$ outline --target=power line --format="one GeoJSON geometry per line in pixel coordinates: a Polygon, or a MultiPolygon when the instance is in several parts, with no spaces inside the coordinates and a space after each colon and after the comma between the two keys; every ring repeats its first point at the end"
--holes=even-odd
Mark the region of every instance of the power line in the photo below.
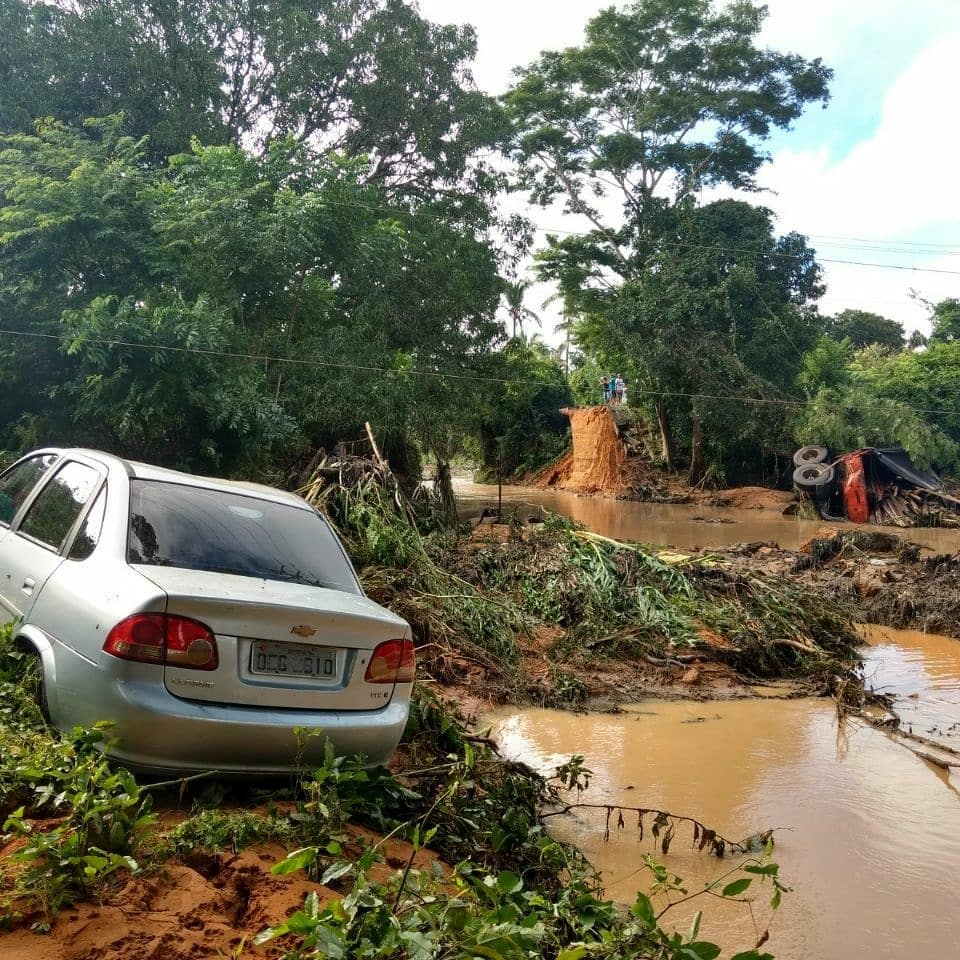
{"type": "MultiPolygon", "coordinates": [[[[889,264],[821,257],[816,257],[817,262],[851,265],[870,268],[960,276],[960,270],[889,264]]],[[[696,244],[680,241],[659,241],[660,245],[671,246],[681,246],[691,249],[713,250],[718,252],[747,254],[757,256],[767,256],[773,258],[803,260],[807,258],[793,254],[781,254],[743,248],[696,244]]],[[[418,211],[406,210],[401,208],[359,203],[355,201],[342,201],[325,198],[320,203],[329,206],[337,206],[350,209],[361,209],[369,212],[388,214],[393,217],[416,216],[418,211]]],[[[575,236],[585,235],[584,231],[569,230],[561,228],[546,228],[535,226],[533,232],[544,233],[552,233],[575,236]]],[[[898,253],[906,251],[891,250],[890,252],[898,253]]],[[[960,250],[956,250],[956,255],[960,255],[960,250]]]]}
{"type": "MultiPolygon", "coordinates": [[[[731,254],[742,254],[767,258],[805,261],[806,257],[795,254],[778,253],[753,249],[700,244],[684,241],[657,240],[656,245],[731,254]]],[[[939,268],[877,263],[873,262],[824,257],[814,255],[815,262],[858,266],[870,268],[960,276],[960,270],[951,270],[939,268]]],[[[551,228],[535,227],[535,232],[549,234],[559,234],[573,236],[585,236],[588,232],[551,228]]]]}
{"type": "MultiPolygon", "coordinates": [[[[79,342],[108,346],[117,346],[156,352],[166,352],[248,360],[260,363],[268,362],[386,374],[404,373],[433,378],[511,385],[555,387],[560,386],[557,382],[460,374],[410,368],[404,371],[388,367],[314,359],[281,357],[238,352],[158,344],[147,344],[115,339],[82,337],[79,342]]],[[[807,401],[778,398],[764,398],[730,394],[726,395],[659,390],[632,386],[629,392],[651,397],[737,402],[752,405],[777,405],[798,408],[807,406],[807,401]]],[[[50,334],[30,331],[19,331],[0,328],[0,335],[5,335],[64,342],[75,339],[67,335],[50,334]]],[[[951,416],[960,416],[960,410],[924,409],[902,404],[904,408],[919,414],[951,416]]]]}
{"type": "Polygon", "coordinates": [[[943,243],[930,241],[884,241],[866,238],[819,234],[811,234],[807,235],[813,239],[847,241],[858,244],[868,245],[883,244],[889,244],[900,247],[921,247],[936,250],[944,249],[955,252],[960,253],[960,242],[943,243]]]}

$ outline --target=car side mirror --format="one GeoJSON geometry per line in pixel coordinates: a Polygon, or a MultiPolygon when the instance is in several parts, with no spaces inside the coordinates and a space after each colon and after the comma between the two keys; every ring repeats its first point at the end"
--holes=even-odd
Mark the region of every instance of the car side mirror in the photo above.
{"type": "Polygon", "coordinates": [[[14,506],[13,501],[8,495],[0,493],[0,522],[8,524],[12,521],[14,514],[14,506]]]}

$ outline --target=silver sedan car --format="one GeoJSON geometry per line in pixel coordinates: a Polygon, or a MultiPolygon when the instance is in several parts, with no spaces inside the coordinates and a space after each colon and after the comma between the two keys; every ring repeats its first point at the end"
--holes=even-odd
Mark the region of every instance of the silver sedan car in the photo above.
{"type": "Polygon", "coordinates": [[[0,614],[13,621],[18,645],[40,656],[44,699],[50,721],[61,729],[112,721],[110,755],[135,768],[160,771],[282,772],[321,756],[327,736],[340,754],[362,754],[371,766],[387,763],[396,747],[407,719],[415,668],[409,624],[365,597],[341,543],[324,518],[299,497],[267,487],[197,477],[79,449],[43,449],[21,459],[0,475],[0,614]],[[322,731],[322,736],[304,738],[297,730],[322,731]]]}

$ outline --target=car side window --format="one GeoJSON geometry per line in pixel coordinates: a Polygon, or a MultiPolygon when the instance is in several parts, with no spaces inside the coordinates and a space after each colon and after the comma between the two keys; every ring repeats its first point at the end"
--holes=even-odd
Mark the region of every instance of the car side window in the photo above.
{"type": "Polygon", "coordinates": [[[99,483],[100,474],[92,468],[77,462],[69,462],[61,467],[40,493],[26,514],[19,528],[19,532],[35,539],[55,549],[59,549],[99,483]]]}
{"type": "Polygon", "coordinates": [[[57,454],[40,454],[16,464],[0,476],[0,525],[9,526],[17,512],[37,484],[57,459],[57,454]]]}
{"type": "Polygon", "coordinates": [[[68,557],[73,560],[85,560],[92,554],[98,544],[105,515],[106,497],[106,490],[104,487],[98,495],[72,545],[68,557]]]}

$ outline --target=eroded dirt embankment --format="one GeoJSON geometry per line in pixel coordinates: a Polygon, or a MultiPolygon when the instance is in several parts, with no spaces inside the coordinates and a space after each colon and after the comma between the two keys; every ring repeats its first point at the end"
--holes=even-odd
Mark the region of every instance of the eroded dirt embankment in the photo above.
{"type": "Polygon", "coordinates": [[[616,496],[626,491],[629,485],[625,470],[626,452],[618,431],[618,426],[610,409],[605,406],[563,410],[571,422],[572,446],[566,454],[538,474],[534,480],[534,485],[556,488],[581,494],[616,496]]]}
{"type": "Polygon", "coordinates": [[[912,629],[960,638],[960,554],[934,554],[909,540],[909,533],[902,537],[886,533],[825,526],[798,551],[786,550],[771,542],[746,544],[711,551],[719,560],[732,568],[752,571],[808,585],[811,590],[835,597],[847,606],[859,621],[902,629],[912,629]]]}
{"type": "Polygon", "coordinates": [[[690,486],[680,474],[663,470],[650,460],[648,427],[625,407],[598,406],[583,408],[569,408],[561,411],[570,419],[572,447],[556,461],[524,480],[525,484],[543,489],[555,489],[577,494],[619,498],[662,503],[697,503],[746,509],[782,510],[796,499],[791,492],[751,486],[715,491],[690,486]]]}

